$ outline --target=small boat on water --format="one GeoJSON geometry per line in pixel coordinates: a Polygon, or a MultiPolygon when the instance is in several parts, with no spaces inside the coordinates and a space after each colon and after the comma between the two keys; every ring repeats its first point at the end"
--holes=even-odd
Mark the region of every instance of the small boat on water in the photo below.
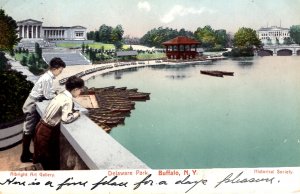
{"type": "Polygon", "coordinates": [[[213,71],[200,70],[201,75],[202,74],[218,77],[223,77],[223,74],[219,72],[213,71]]]}
{"type": "Polygon", "coordinates": [[[220,71],[223,75],[230,76],[234,76],[234,72],[220,71]]]}
{"type": "Polygon", "coordinates": [[[203,74],[213,76],[219,77],[228,76],[233,76],[234,74],[234,72],[221,71],[213,70],[200,70],[200,73],[203,74]]]}

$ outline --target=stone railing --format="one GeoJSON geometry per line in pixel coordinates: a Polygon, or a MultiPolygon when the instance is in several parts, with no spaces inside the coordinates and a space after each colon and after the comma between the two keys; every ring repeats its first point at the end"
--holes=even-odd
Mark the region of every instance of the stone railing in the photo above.
{"type": "MultiPolygon", "coordinates": [[[[86,109],[81,109],[81,115],[75,122],[68,124],[61,124],[60,151],[61,170],[107,169],[147,169],[150,168],[115,140],[100,127],[87,117],[85,114],[88,114],[86,109]]],[[[40,115],[43,113],[49,101],[45,101],[37,103],[37,109],[40,115]]]]}

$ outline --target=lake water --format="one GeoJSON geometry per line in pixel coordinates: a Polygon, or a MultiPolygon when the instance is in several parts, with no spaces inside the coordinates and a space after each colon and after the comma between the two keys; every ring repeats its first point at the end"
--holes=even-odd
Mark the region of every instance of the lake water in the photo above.
{"type": "Polygon", "coordinates": [[[137,88],[142,92],[151,92],[150,100],[136,103],[136,109],[132,111],[131,116],[126,118],[125,125],[113,129],[110,135],[139,158],[151,168],[157,169],[174,168],[220,168],[243,167],[267,167],[300,166],[300,56],[272,57],[259,57],[217,61],[210,65],[182,65],[172,66],[164,65],[140,68],[109,73],[87,81],[87,87],[105,87],[113,85],[118,87],[137,88]],[[200,74],[199,70],[217,70],[234,71],[234,75],[222,78],[200,74]]]}

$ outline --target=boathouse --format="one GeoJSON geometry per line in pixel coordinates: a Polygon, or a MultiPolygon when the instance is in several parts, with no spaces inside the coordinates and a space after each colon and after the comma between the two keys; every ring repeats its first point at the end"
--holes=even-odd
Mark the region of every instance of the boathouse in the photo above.
{"type": "Polygon", "coordinates": [[[198,56],[197,47],[201,43],[193,39],[183,36],[178,36],[178,37],[162,43],[166,48],[166,55],[168,59],[192,59],[198,56]]]}

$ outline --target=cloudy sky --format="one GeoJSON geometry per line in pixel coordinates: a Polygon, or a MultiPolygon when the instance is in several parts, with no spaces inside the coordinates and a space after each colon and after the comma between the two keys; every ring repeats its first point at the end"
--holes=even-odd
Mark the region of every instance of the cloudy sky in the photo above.
{"type": "Polygon", "coordinates": [[[66,26],[81,25],[87,27],[88,31],[97,29],[103,24],[115,27],[118,23],[122,25],[126,35],[141,37],[150,29],[160,27],[169,27],[177,29],[184,28],[187,30],[195,31],[198,27],[203,27],[210,24],[214,29],[225,29],[230,32],[236,32],[239,27],[249,27],[256,29],[262,27],[275,25],[289,28],[292,25],[300,24],[300,0],[0,0],[0,8],[4,9],[8,15],[12,16],[17,21],[31,18],[37,20],[42,21],[44,26],[66,26]]]}

